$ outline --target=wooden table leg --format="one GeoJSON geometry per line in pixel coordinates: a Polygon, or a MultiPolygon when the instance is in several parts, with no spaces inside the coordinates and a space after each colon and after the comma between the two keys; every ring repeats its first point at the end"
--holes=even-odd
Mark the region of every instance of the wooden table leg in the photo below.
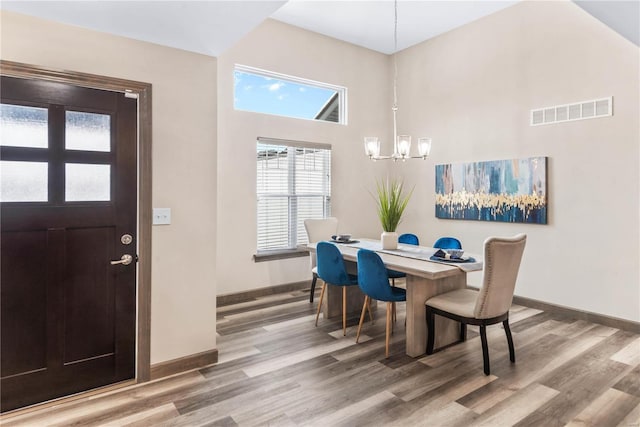
{"type": "MultiPolygon", "coordinates": [[[[426,352],[427,330],[426,326],[425,301],[435,295],[453,290],[465,288],[467,284],[466,272],[461,271],[456,275],[436,280],[432,280],[415,276],[407,275],[406,282],[407,293],[406,320],[406,354],[414,358],[422,355],[426,352]]],[[[435,332],[435,349],[459,340],[460,335],[459,328],[459,323],[436,315],[435,332]]]]}

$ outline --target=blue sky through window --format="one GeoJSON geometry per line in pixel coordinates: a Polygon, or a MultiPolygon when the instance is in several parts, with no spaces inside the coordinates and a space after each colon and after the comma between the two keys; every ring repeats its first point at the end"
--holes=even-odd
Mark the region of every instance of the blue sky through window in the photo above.
{"type": "Polygon", "coordinates": [[[314,119],[326,103],[336,92],[335,90],[308,85],[282,79],[273,78],[241,71],[234,71],[235,82],[234,93],[234,109],[278,115],[297,118],[314,119]]]}

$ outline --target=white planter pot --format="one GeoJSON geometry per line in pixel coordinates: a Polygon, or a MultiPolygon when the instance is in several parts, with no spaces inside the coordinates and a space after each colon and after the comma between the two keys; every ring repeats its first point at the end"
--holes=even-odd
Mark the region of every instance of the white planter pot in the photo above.
{"type": "Polygon", "coordinates": [[[398,245],[398,233],[394,232],[384,232],[381,235],[382,250],[393,250],[397,249],[398,245]]]}

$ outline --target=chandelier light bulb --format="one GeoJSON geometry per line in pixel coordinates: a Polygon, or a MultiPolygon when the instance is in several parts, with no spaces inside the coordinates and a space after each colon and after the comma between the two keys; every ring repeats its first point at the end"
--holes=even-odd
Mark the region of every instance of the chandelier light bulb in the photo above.
{"type": "Polygon", "coordinates": [[[365,151],[368,157],[375,158],[379,157],[380,153],[380,142],[378,137],[365,137],[364,139],[365,151]]]}
{"type": "Polygon", "coordinates": [[[403,159],[407,157],[409,157],[410,153],[411,141],[411,136],[409,135],[399,135],[397,138],[397,147],[398,153],[403,159]]]}
{"type": "Polygon", "coordinates": [[[431,138],[423,137],[419,138],[418,139],[418,148],[419,156],[423,158],[423,159],[429,156],[431,148],[432,141],[431,138]]]}

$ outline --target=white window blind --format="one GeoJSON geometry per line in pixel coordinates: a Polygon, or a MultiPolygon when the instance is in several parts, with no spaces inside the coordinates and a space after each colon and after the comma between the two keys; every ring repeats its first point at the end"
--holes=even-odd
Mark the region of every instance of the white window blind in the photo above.
{"type": "Polygon", "coordinates": [[[331,154],[330,145],[273,139],[259,138],[257,142],[257,248],[258,252],[273,250],[295,249],[298,245],[308,243],[303,221],[309,218],[318,219],[330,216],[330,188],[331,154]]]}

